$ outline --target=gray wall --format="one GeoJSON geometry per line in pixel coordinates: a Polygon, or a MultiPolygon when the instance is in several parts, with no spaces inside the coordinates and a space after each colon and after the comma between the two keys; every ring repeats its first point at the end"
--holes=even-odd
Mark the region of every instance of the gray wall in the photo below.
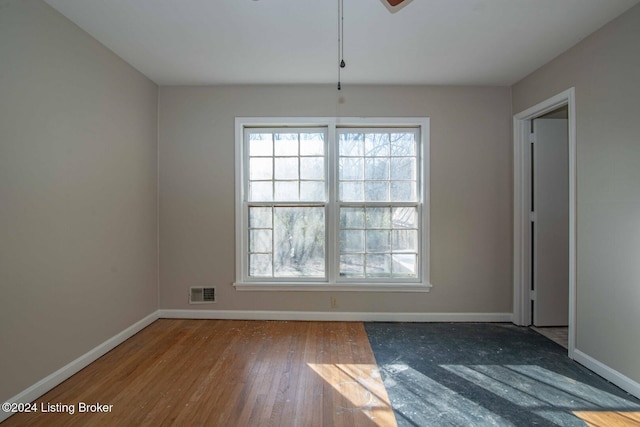
{"type": "Polygon", "coordinates": [[[33,0],[0,0],[0,382],[0,402],[10,398],[113,336],[157,309],[157,86],[44,3],[33,0]]]}
{"type": "Polygon", "coordinates": [[[512,218],[511,91],[504,87],[353,86],[345,82],[341,93],[333,85],[303,86],[161,87],[159,107],[160,209],[160,281],[161,309],[281,310],[330,311],[330,292],[255,292],[235,291],[232,285],[235,270],[234,153],[234,117],[239,116],[426,116],[431,117],[431,274],[432,292],[424,294],[338,292],[338,311],[503,313],[512,311],[512,218]],[[218,303],[208,306],[189,306],[187,299],[189,286],[217,285],[218,303]]]}
{"type": "Polygon", "coordinates": [[[640,30],[640,6],[636,6],[551,62],[513,86],[514,113],[520,112],[572,86],[576,88],[577,158],[577,349],[640,383],[640,327],[640,160],[640,30]]]}

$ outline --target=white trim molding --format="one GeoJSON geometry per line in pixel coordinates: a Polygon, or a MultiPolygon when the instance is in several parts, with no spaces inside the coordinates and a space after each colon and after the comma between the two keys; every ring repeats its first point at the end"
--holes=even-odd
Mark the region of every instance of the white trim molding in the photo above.
{"type": "MultiPolygon", "coordinates": [[[[148,326],[159,318],[157,310],[151,314],[147,316],[101,344],[34,384],[25,390],[6,401],[9,403],[27,403],[33,401],[69,378],[140,331],[148,326]]],[[[0,422],[10,417],[14,413],[8,413],[0,410],[0,422]]]]}
{"type": "Polygon", "coordinates": [[[568,355],[572,359],[575,346],[575,335],[576,313],[575,309],[576,291],[576,130],[575,89],[571,88],[513,116],[514,143],[513,147],[514,163],[514,197],[513,224],[514,228],[513,255],[513,322],[520,326],[529,326],[531,322],[531,235],[529,202],[531,198],[531,160],[529,135],[532,120],[565,105],[568,106],[569,191],[569,312],[568,355]]]}
{"type": "Polygon", "coordinates": [[[575,348],[574,353],[574,360],[612,383],[638,398],[640,398],[640,383],[637,382],[617,371],[579,350],[575,348]]]}
{"type": "Polygon", "coordinates": [[[380,283],[360,284],[356,283],[334,284],[321,284],[315,285],[307,283],[284,282],[275,284],[265,283],[234,283],[234,286],[237,291],[305,291],[360,292],[366,291],[375,292],[429,292],[433,286],[428,283],[413,283],[391,284],[380,283]]]}
{"type": "Polygon", "coordinates": [[[512,322],[512,313],[402,313],[380,312],[349,312],[275,311],[227,310],[177,310],[168,309],[159,311],[159,318],[188,319],[215,319],[238,320],[278,320],[301,321],[358,321],[401,322],[499,322],[505,323],[512,322]]]}
{"type": "MultiPolygon", "coordinates": [[[[298,291],[427,292],[431,286],[429,281],[430,239],[429,199],[430,119],[425,117],[235,117],[235,202],[236,220],[235,229],[236,277],[235,290],[283,291],[294,290],[298,291]],[[414,154],[416,165],[415,189],[417,193],[415,200],[399,201],[339,201],[339,155],[336,144],[342,131],[351,130],[361,133],[365,129],[376,129],[368,132],[390,133],[395,131],[414,135],[417,150],[414,154]],[[409,228],[417,232],[417,242],[415,250],[408,254],[417,256],[413,274],[404,276],[390,274],[384,277],[343,277],[340,273],[340,211],[341,207],[372,208],[410,207],[416,209],[418,221],[409,228]],[[272,272],[264,277],[250,276],[249,260],[252,254],[273,256],[273,246],[266,252],[251,252],[249,217],[249,209],[253,207],[273,208],[297,205],[324,209],[325,227],[325,266],[322,277],[279,277],[272,272]],[[317,198],[312,201],[280,200],[249,200],[248,189],[251,182],[249,168],[250,160],[247,142],[250,134],[255,133],[275,134],[285,129],[292,132],[304,132],[321,133],[325,134],[324,171],[325,198],[317,198]]],[[[269,179],[254,181],[275,183],[277,177],[272,175],[269,179]]],[[[274,154],[264,158],[278,157],[274,154]]]]}

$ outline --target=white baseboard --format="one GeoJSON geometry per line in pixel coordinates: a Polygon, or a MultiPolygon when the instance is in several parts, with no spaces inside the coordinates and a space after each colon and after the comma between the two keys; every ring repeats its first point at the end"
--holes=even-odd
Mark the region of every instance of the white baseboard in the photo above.
{"type": "Polygon", "coordinates": [[[165,309],[158,311],[160,318],[203,319],[261,320],[321,321],[376,321],[399,322],[512,322],[512,313],[399,313],[377,312],[321,312],[299,311],[260,311],[238,310],[177,310],[165,309]]]}
{"type": "MultiPolygon", "coordinates": [[[[7,400],[8,403],[24,403],[31,402],[58,385],[105,354],[158,319],[158,311],[154,312],[91,350],[43,379],[34,384],[22,392],[7,400]]],[[[0,410],[0,423],[14,414],[5,412],[0,410]]]]}
{"type": "Polygon", "coordinates": [[[606,365],[590,356],[576,349],[573,355],[575,361],[583,365],[592,371],[624,390],[638,398],[640,398],[640,383],[637,382],[606,365]]]}

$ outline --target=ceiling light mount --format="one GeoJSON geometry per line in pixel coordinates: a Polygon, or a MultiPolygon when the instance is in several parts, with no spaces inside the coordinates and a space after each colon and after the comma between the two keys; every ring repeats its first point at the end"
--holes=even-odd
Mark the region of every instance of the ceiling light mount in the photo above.
{"type": "Polygon", "coordinates": [[[380,0],[383,5],[392,13],[396,13],[397,12],[406,6],[414,0],[380,0]]]}

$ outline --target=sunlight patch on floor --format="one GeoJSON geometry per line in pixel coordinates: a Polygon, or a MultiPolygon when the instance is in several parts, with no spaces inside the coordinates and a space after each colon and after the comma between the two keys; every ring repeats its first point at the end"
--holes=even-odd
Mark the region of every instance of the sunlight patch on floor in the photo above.
{"type": "Polygon", "coordinates": [[[336,416],[348,413],[362,413],[378,426],[396,426],[396,421],[392,408],[377,367],[375,364],[328,364],[306,363],[314,371],[328,384],[334,389],[333,397],[336,416]]]}
{"type": "Polygon", "coordinates": [[[624,427],[640,426],[640,412],[624,412],[602,411],[577,411],[573,413],[586,423],[590,427],[607,427],[626,426],[624,427]]]}

